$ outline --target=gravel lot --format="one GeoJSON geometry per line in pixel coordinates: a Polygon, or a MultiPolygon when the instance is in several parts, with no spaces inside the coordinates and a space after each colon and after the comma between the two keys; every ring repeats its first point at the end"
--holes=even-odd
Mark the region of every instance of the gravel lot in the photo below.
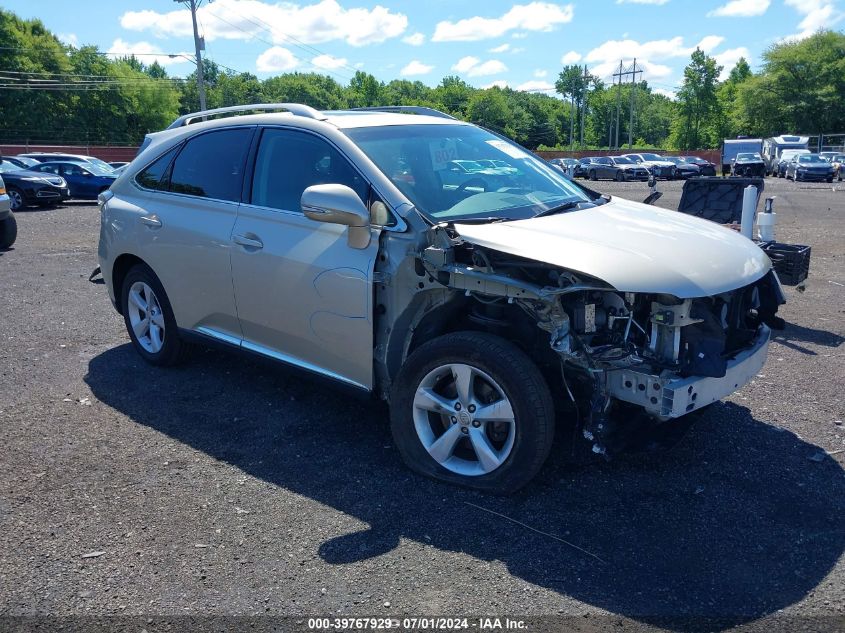
{"type": "MultiPolygon", "coordinates": [[[[553,456],[535,483],[515,497],[500,499],[448,487],[415,476],[403,467],[390,440],[384,406],[355,399],[270,365],[213,351],[201,352],[189,365],[167,371],[146,366],[129,346],[121,318],[112,309],[104,288],[86,281],[95,264],[99,219],[96,206],[72,203],[56,210],[19,212],[19,241],[0,259],[0,615],[515,615],[570,615],[585,621],[690,630],[689,617],[727,618],[738,623],[762,618],[843,616],[845,605],[845,503],[843,401],[845,313],[845,187],[768,180],[766,195],[776,195],[779,241],[813,245],[811,275],[804,292],[788,288],[789,304],[780,312],[789,324],[772,345],[766,367],[752,384],[707,412],[672,452],[580,466],[567,465],[553,456]]],[[[598,189],[640,200],[648,193],[644,183],[601,183],[598,189]]],[[[663,207],[677,207],[681,183],[661,183],[663,207]]]]}

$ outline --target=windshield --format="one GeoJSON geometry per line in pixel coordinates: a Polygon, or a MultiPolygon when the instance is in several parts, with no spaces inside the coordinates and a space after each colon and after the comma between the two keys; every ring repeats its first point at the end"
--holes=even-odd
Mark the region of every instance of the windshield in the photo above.
{"type": "Polygon", "coordinates": [[[615,157],[612,159],[615,164],[636,164],[631,159],[624,157],[615,157]]]}
{"type": "Polygon", "coordinates": [[[661,161],[665,160],[664,157],[651,153],[646,153],[639,155],[644,159],[642,160],[651,161],[661,161]]]}
{"type": "Polygon", "coordinates": [[[2,161],[0,164],[0,173],[4,173],[18,171],[22,170],[23,168],[16,165],[10,162],[6,161],[2,161]]]}
{"type": "Polygon", "coordinates": [[[113,173],[114,169],[109,164],[102,160],[94,157],[87,157],[86,162],[93,165],[97,166],[102,171],[96,171],[92,169],[91,171],[99,175],[108,174],[113,173]]]}
{"type": "Polygon", "coordinates": [[[375,164],[420,211],[434,221],[455,221],[486,218],[525,219],[570,202],[588,202],[590,198],[550,165],[510,142],[474,126],[449,124],[423,124],[348,129],[343,132],[360,147],[375,164]]]}
{"type": "Polygon", "coordinates": [[[799,155],[796,160],[800,163],[806,163],[821,162],[820,156],[812,154],[808,154],[804,155],[799,155]]]}
{"type": "Polygon", "coordinates": [[[90,172],[95,175],[102,176],[109,176],[114,175],[114,169],[104,163],[105,167],[101,166],[99,163],[95,163],[91,163],[83,164],[79,165],[84,169],[90,172]]]}
{"type": "Polygon", "coordinates": [[[739,153],[737,156],[737,160],[760,160],[761,158],[759,153],[739,153]]]}

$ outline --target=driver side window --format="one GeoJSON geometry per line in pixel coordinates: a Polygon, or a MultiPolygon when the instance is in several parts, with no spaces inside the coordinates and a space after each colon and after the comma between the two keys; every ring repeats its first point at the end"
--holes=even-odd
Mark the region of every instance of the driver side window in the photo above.
{"type": "Polygon", "coordinates": [[[369,185],[337,150],[325,140],[310,133],[283,129],[268,128],[263,131],[255,161],[250,204],[282,210],[301,212],[300,199],[303,192],[307,187],[318,184],[340,184],[348,186],[356,192],[364,204],[368,203],[369,185]]]}

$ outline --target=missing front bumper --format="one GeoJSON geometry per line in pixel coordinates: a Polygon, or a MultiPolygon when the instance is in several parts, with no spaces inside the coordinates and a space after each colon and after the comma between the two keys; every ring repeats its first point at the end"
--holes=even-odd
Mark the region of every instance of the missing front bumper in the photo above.
{"type": "Polygon", "coordinates": [[[649,413],[663,419],[676,418],[724,398],[750,382],[765,364],[771,332],[767,326],[761,325],[760,330],[752,346],[728,362],[725,376],[720,378],[692,376],[684,379],[675,375],[658,376],[632,370],[613,371],[609,373],[607,386],[609,395],[617,399],[641,406],[649,413]]]}

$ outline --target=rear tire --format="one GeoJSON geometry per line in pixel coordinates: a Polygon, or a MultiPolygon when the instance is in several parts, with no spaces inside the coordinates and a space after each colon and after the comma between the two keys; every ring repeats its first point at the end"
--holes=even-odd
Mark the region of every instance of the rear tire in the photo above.
{"type": "Polygon", "coordinates": [[[17,234],[17,223],[13,213],[10,212],[9,216],[0,222],[0,249],[7,249],[12,246],[16,240],[17,234]]]}
{"type": "Polygon", "coordinates": [[[186,359],[190,351],[190,346],[180,339],[177,324],[169,301],[162,285],[152,270],[144,264],[139,264],[131,268],[124,279],[121,290],[121,307],[127,331],[135,349],[144,360],[153,365],[162,366],[177,365],[186,359]]]}
{"type": "Polygon", "coordinates": [[[555,411],[550,391],[540,371],[527,355],[510,342],[490,334],[474,332],[457,332],[433,339],[414,351],[402,367],[392,387],[390,401],[391,431],[398,450],[408,466],[417,472],[437,480],[497,494],[508,494],[526,485],[542,467],[550,451],[554,437],[555,411]]]}

